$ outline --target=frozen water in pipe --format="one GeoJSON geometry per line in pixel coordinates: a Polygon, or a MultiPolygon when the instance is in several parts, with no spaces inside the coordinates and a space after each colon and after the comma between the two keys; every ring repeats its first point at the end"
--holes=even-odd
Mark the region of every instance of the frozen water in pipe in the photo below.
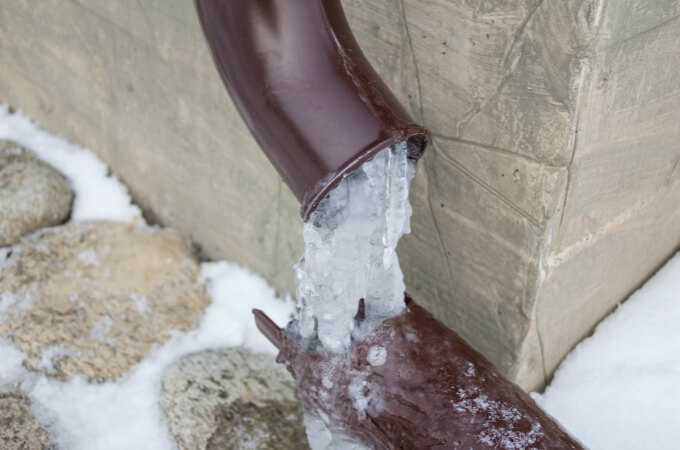
{"type": "Polygon", "coordinates": [[[342,352],[350,345],[352,335],[358,333],[353,320],[360,298],[365,300],[365,320],[362,324],[362,331],[369,330],[384,319],[399,314],[404,307],[404,287],[403,277],[395,249],[401,236],[410,232],[410,218],[412,211],[408,198],[409,186],[415,174],[416,162],[408,157],[407,142],[402,142],[382,150],[344,178],[323,200],[304,225],[303,234],[305,244],[304,257],[294,266],[299,304],[298,330],[302,337],[312,338],[316,333],[324,348],[336,352],[342,352]]]}

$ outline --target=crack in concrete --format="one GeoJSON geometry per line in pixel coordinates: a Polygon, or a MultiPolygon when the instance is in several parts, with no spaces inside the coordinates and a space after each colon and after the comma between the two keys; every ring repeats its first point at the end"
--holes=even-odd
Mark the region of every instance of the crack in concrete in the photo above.
{"type": "Polygon", "coordinates": [[[520,46],[515,58],[510,63],[509,58],[513,53],[525,32],[527,25],[545,0],[540,0],[533,9],[531,9],[514,34],[512,41],[503,54],[500,65],[507,68],[505,73],[496,87],[492,95],[486,100],[475,105],[474,100],[471,108],[463,114],[462,118],[456,123],[456,134],[461,134],[461,129],[479,114],[483,111],[499,97],[507,84],[514,74],[519,65],[519,61],[523,54],[523,46],[520,46]],[[509,63],[511,67],[507,67],[509,63]]]}
{"type": "Polygon", "coordinates": [[[420,79],[419,68],[408,23],[406,11],[405,0],[400,1],[402,19],[404,23],[405,33],[412,60],[413,61],[414,73],[418,94],[418,118],[417,116],[418,121],[422,121],[423,117],[423,104],[422,85],[420,79]]]}
{"type": "Polygon", "coordinates": [[[535,7],[531,9],[514,34],[512,42],[504,54],[502,61],[503,65],[507,64],[507,59],[510,55],[522,36],[524,35],[527,26],[529,22],[533,17],[536,12],[543,4],[544,0],[540,0],[535,7]]]}
{"type": "Polygon", "coordinates": [[[542,371],[543,385],[546,386],[548,382],[548,372],[546,364],[545,346],[543,340],[538,320],[538,310],[540,306],[539,302],[535,302],[537,303],[536,310],[535,324],[536,330],[536,334],[539,347],[540,359],[541,357],[540,366],[542,371]]]}
{"type": "MultiPolygon", "coordinates": [[[[466,176],[475,182],[481,187],[492,195],[500,200],[512,210],[529,221],[529,222],[537,227],[541,225],[530,213],[524,210],[515,204],[503,194],[491,186],[474,174],[457,160],[445,153],[440,151],[441,157],[455,167],[466,176]]],[[[434,138],[431,145],[436,148],[437,146],[436,141],[434,138]]]]}
{"type": "Polygon", "coordinates": [[[137,5],[144,19],[145,26],[148,32],[152,37],[153,41],[155,41],[156,40],[155,35],[151,26],[151,22],[143,5],[141,1],[142,0],[136,0],[137,5]]]}
{"type": "Polygon", "coordinates": [[[278,273],[279,253],[280,231],[280,224],[282,211],[281,206],[282,181],[278,179],[277,188],[276,211],[275,228],[274,251],[274,259],[273,257],[274,265],[272,274],[272,277],[278,273]]]}
{"type": "MultiPolygon", "coordinates": [[[[425,176],[425,195],[430,213],[437,236],[444,260],[446,264],[449,277],[449,282],[453,284],[453,273],[443,240],[441,231],[439,227],[437,219],[435,215],[430,192],[430,178],[428,168],[427,160],[423,160],[423,165],[425,176]]],[[[436,148],[433,141],[432,150],[436,150],[436,148]]]]}
{"type": "Polygon", "coordinates": [[[472,146],[482,149],[486,151],[494,152],[503,154],[535,164],[544,166],[548,168],[561,169],[567,168],[567,165],[555,164],[549,161],[545,161],[538,159],[506,149],[474,141],[463,139],[458,137],[450,136],[431,131],[430,133],[433,138],[438,138],[472,146]]]}
{"type": "Polygon", "coordinates": [[[462,118],[456,123],[456,133],[461,135],[461,129],[479,114],[488,106],[498,98],[505,87],[505,86],[512,76],[518,65],[518,62],[521,57],[521,51],[514,63],[500,81],[494,92],[487,100],[480,103],[472,106],[469,110],[464,113],[462,118]]]}
{"type": "MultiPolygon", "coordinates": [[[[586,78],[588,71],[588,65],[584,62],[579,78],[578,98],[575,110],[573,140],[569,162],[564,167],[567,172],[567,178],[564,189],[564,193],[557,230],[561,234],[563,224],[572,180],[572,166],[574,162],[576,152],[578,137],[578,129],[581,117],[582,99],[584,94],[583,90],[586,83],[586,78]]],[[[546,363],[546,356],[544,343],[539,320],[541,303],[539,299],[539,293],[546,275],[544,275],[536,282],[535,303],[535,311],[534,318],[535,322],[537,339],[539,346],[543,376],[543,382],[545,386],[549,378],[546,363]]],[[[539,253],[539,270],[545,271],[544,264],[545,258],[550,249],[548,247],[552,244],[552,240],[548,238],[544,238],[539,253]]],[[[551,227],[547,226],[544,233],[552,233],[551,227]]]]}
{"type": "Polygon", "coordinates": [[[642,36],[659,29],[675,21],[676,20],[680,19],[680,14],[672,17],[658,24],[638,32],[628,37],[604,47],[600,50],[606,50],[614,48],[625,44],[642,36]]]}
{"type": "Polygon", "coordinates": [[[584,59],[578,78],[578,85],[577,103],[575,109],[573,136],[573,141],[571,151],[570,159],[566,166],[567,174],[567,179],[564,192],[564,196],[561,208],[560,219],[557,227],[558,233],[561,233],[566,211],[566,207],[571,185],[572,177],[572,168],[575,158],[578,141],[578,133],[581,117],[582,102],[584,95],[585,84],[588,82],[587,77],[589,73],[589,67],[586,59],[584,59]]]}
{"type": "Polygon", "coordinates": [[[557,254],[551,255],[546,259],[546,265],[549,270],[553,269],[572,259],[573,256],[580,253],[596,244],[602,237],[610,234],[614,230],[634,219],[641,216],[646,206],[670,190],[670,188],[666,188],[662,194],[655,194],[639,201],[630,207],[625,209],[620,213],[613,217],[593,232],[585,235],[579,240],[565,248],[557,254]]]}

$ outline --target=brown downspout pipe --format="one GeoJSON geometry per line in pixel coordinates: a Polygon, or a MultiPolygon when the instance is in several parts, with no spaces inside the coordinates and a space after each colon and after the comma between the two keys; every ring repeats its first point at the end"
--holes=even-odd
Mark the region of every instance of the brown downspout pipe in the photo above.
{"type": "MultiPolygon", "coordinates": [[[[301,203],[301,214],[306,220],[322,198],[345,176],[382,148],[407,140],[411,158],[419,159],[428,141],[427,131],[413,121],[366,60],[350,30],[339,0],[195,0],[199,18],[221,77],[256,140],[301,203]]],[[[286,364],[298,383],[305,407],[327,418],[327,427],[376,448],[582,448],[524,393],[458,336],[409,299],[403,313],[382,323],[374,333],[352,344],[348,355],[321,353],[279,327],[260,311],[255,311],[256,325],[280,351],[278,361],[286,364]],[[368,356],[376,348],[386,356],[377,360],[368,356]]],[[[359,307],[358,322],[363,318],[359,307]]]]}
{"type": "Polygon", "coordinates": [[[406,309],[402,314],[386,320],[371,334],[352,343],[347,354],[340,355],[316,351],[285,330],[281,329],[259,310],[254,311],[258,327],[279,350],[277,361],[286,365],[297,381],[302,402],[306,409],[324,418],[330,431],[350,437],[374,449],[580,449],[584,448],[538,406],[523,390],[502,375],[500,371],[456,334],[407,297],[406,309]]]}
{"type": "Polygon", "coordinates": [[[408,141],[412,158],[420,158],[428,139],[426,130],[414,122],[369,64],[351,33],[339,0],[196,0],[198,15],[219,72],[234,102],[258,143],[302,205],[301,214],[305,220],[319,202],[340,179],[378,151],[403,141],[408,141]]]}

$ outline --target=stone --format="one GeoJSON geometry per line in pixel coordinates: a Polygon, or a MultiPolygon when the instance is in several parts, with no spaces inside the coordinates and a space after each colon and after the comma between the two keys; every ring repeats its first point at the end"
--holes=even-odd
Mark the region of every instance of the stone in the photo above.
{"type": "Polygon", "coordinates": [[[37,159],[29,152],[17,144],[4,140],[0,140],[0,247],[8,246],[17,242],[23,237],[44,227],[57,225],[67,220],[70,214],[73,196],[68,181],[56,170],[47,164],[37,159]]]}
{"type": "Polygon", "coordinates": [[[53,445],[47,433],[40,424],[33,414],[30,407],[30,403],[27,397],[19,393],[13,392],[7,393],[0,393],[0,447],[4,450],[56,450],[56,446],[53,445]]]}
{"type": "Polygon", "coordinates": [[[253,354],[241,347],[204,351],[185,356],[166,369],[163,375],[161,404],[168,427],[180,450],[259,449],[287,450],[308,448],[301,410],[294,382],[289,373],[281,366],[277,365],[271,355],[253,354]]]}
{"type": "Polygon", "coordinates": [[[175,231],[108,222],[83,222],[43,230],[25,239],[10,252],[0,273],[0,335],[9,338],[27,357],[23,364],[29,370],[42,372],[51,377],[65,380],[74,375],[83,375],[92,381],[115,380],[144,358],[153,346],[162,344],[176,331],[186,331],[197,327],[206,307],[210,302],[204,286],[197,284],[199,264],[182,236],[175,231]]]}

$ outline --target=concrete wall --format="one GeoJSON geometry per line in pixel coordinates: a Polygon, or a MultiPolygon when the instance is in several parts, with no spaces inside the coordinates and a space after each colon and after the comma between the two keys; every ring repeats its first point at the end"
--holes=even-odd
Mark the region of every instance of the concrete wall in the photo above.
{"type": "MultiPolygon", "coordinates": [[[[432,130],[434,141],[421,163],[411,198],[414,205],[413,234],[405,238],[399,251],[411,293],[527,389],[541,386],[571,346],[588,334],[595,324],[679,247],[680,232],[680,0],[506,0],[502,2],[431,0],[347,0],[343,1],[358,38],[372,62],[416,118],[432,130]]],[[[135,198],[152,219],[174,226],[190,236],[208,257],[234,259],[264,274],[282,291],[292,291],[291,265],[301,253],[299,207],[249,136],[220,83],[200,33],[191,2],[178,0],[108,1],[23,0],[0,6],[0,100],[24,109],[48,128],[97,151],[130,187],[135,198]]]]}

